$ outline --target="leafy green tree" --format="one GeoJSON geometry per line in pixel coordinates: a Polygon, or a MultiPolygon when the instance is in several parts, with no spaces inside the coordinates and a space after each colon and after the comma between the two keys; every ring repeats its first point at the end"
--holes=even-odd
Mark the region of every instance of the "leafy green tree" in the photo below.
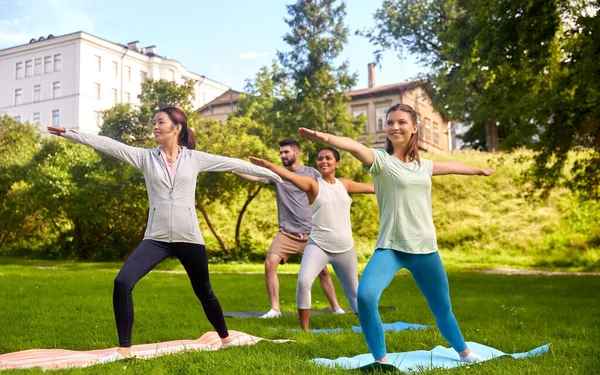
{"type": "MultiPolygon", "coordinates": [[[[412,2],[405,0],[385,0],[375,15],[376,27],[362,33],[379,47],[378,60],[383,50],[394,49],[400,53],[409,52],[419,57],[420,62],[433,68],[429,78],[433,89],[431,93],[438,110],[451,118],[472,126],[465,139],[468,145],[489,150],[508,149],[524,146],[540,150],[531,176],[535,187],[547,192],[562,178],[568,151],[578,146],[597,147],[599,123],[598,76],[598,5],[589,0],[525,0],[433,0],[421,2],[412,2]]],[[[598,181],[600,173],[596,157],[591,157],[589,162],[576,164],[572,174],[579,176],[596,175],[591,181],[598,181]]]]}
{"type": "Polygon", "coordinates": [[[37,127],[29,123],[22,124],[17,122],[11,117],[3,114],[0,118],[0,173],[1,177],[0,182],[0,248],[7,244],[14,245],[24,245],[24,233],[30,233],[38,221],[33,217],[31,207],[25,193],[27,190],[28,184],[23,177],[28,164],[39,149],[40,138],[37,127]],[[29,231],[22,231],[25,227],[29,231]]]}
{"type": "MultiPolygon", "coordinates": [[[[344,23],[346,12],[345,2],[334,0],[299,0],[294,4],[287,6],[289,18],[285,20],[291,30],[284,36],[284,41],[292,48],[288,52],[278,52],[278,59],[286,74],[293,83],[295,95],[293,101],[287,101],[290,121],[289,125],[293,132],[300,126],[336,134],[354,137],[360,132],[360,121],[352,118],[346,105],[350,99],[344,94],[356,84],[356,73],[350,74],[348,70],[348,63],[344,62],[336,67],[336,61],[339,57],[347,40],[349,29],[344,23]]],[[[311,143],[304,147],[312,162],[316,159],[315,150],[318,146],[311,143]]]]}

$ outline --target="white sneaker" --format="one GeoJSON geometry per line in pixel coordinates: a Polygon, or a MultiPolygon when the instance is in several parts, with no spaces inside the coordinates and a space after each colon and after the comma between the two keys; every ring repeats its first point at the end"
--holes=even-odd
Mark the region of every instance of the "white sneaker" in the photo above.
{"type": "Polygon", "coordinates": [[[472,364],[475,363],[483,362],[484,360],[485,359],[473,352],[470,353],[470,354],[464,357],[460,357],[460,361],[472,364]]]}
{"type": "Polygon", "coordinates": [[[97,363],[102,364],[112,362],[123,359],[125,358],[117,351],[114,352],[110,354],[99,358],[97,362],[97,363]]]}
{"type": "Polygon", "coordinates": [[[333,314],[339,315],[342,314],[346,314],[346,311],[344,309],[340,308],[338,310],[334,311],[333,310],[333,314]]]}
{"type": "Polygon", "coordinates": [[[281,312],[271,309],[268,312],[258,318],[265,319],[274,318],[278,318],[281,316],[281,312]]]}

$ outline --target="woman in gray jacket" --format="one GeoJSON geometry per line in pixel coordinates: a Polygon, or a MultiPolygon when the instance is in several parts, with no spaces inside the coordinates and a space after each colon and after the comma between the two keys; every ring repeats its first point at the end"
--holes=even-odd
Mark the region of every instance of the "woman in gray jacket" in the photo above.
{"type": "Polygon", "coordinates": [[[195,151],[195,136],[187,125],[187,117],[183,111],[174,107],[165,107],[154,116],[153,134],[159,146],[153,149],[132,147],[103,136],[84,134],[61,127],[48,126],[48,132],[82,144],[112,156],[133,166],[144,174],[150,205],[147,227],[144,238],[124,264],[114,282],[113,305],[119,339],[119,349],[110,355],[102,358],[100,362],[114,361],[131,355],[131,340],[134,317],[132,290],[137,282],[163,260],[175,255],[182,263],[190,279],[194,291],[201,303],[208,319],[218,333],[224,345],[231,342],[220,305],[212,289],[209,278],[207,256],[203,238],[200,232],[195,206],[196,177],[199,172],[226,172],[235,171],[281,182],[281,178],[269,170],[241,160],[195,151]]]}

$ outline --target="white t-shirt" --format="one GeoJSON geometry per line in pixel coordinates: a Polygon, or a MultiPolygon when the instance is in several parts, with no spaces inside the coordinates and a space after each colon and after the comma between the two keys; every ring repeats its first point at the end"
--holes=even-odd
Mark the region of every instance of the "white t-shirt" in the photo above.
{"type": "Polygon", "coordinates": [[[310,206],[312,214],[312,228],[310,237],[314,243],[327,252],[335,253],[339,253],[347,251],[353,248],[354,244],[350,219],[350,209],[352,201],[341,181],[336,178],[334,184],[329,183],[318,177],[319,190],[318,194],[314,202],[310,206]]]}

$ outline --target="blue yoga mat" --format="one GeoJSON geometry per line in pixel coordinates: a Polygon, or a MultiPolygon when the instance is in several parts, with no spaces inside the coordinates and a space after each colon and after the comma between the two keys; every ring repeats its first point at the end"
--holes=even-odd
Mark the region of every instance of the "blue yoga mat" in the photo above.
{"type": "MultiPolygon", "coordinates": [[[[384,331],[395,331],[414,330],[418,330],[431,328],[431,326],[401,322],[397,322],[393,323],[387,323],[383,324],[384,331]]],[[[333,329],[309,329],[309,333],[341,333],[345,330],[341,328],[335,328],[333,329]]],[[[353,326],[351,329],[352,332],[362,333],[362,330],[360,326],[353,326]]],[[[297,332],[301,330],[296,328],[294,329],[289,329],[286,331],[297,332]]]]}
{"type": "MultiPolygon", "coordinates": [[[[323,358],[318,358],[311,361],[320,365],[332,368],[339,367],[350,369],[378,367],[385,368],[395,368],[403,372],[428,370],[433,369],[448,369],[469,364],[460,361],[458,353],[454,349],[438,346],[430,351],[417,351],[387,354],[388,364],[383,365],[374,362],[374,357],[370,354],[362,354],[351,358],[345,357],[341,357],[334,360],[323,358]]],[[[474,352],[483,357],[485,361],[501,357],[508,356],[518,359],[547,353],[550,344],[544,345],[527,352],[521,353],[508,354],[494,348],[474,342],[467,342],[468,347],[474,352]]]]}

